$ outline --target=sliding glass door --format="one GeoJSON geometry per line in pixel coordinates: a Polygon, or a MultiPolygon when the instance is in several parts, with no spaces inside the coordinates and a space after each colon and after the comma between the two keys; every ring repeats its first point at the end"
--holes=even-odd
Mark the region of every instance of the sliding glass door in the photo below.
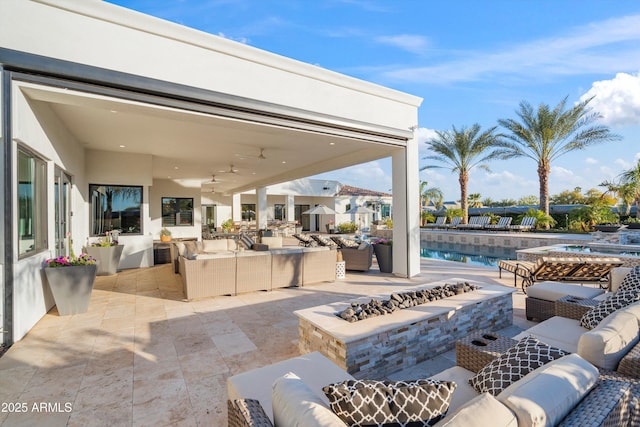
{"type": "Polygon", "coordinates": [[[57,166],[55,170],[54,185],[55,224],[55,236],[56,256],[69,255],[69,249],[66,236],[71,229],[71,211],[70,206],[71,184],[71,177],[59,168],[57,166]]]}

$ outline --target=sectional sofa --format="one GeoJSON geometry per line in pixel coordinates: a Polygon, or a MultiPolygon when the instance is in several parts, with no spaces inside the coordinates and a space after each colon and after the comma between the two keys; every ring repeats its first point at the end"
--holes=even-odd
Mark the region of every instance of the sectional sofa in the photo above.
{"type": "Polygon", "coordinates": [[[178,271],[181,276],[185,295],[188,300],[219,295],[235,295],[240,293],[294,286],[302,286],[315,283],[335,281],[336,268],[336,252],[335,248],[321,247],[303,248],[297,247],[285,248],[273,243],[269,246],[262,244],[257,251],[239,247],[234,239],[217,239],[198,242],[185,242],[177,245],[177,253],[178,271]],[[269,249],[272,245],[275,249],[269,249]]]}

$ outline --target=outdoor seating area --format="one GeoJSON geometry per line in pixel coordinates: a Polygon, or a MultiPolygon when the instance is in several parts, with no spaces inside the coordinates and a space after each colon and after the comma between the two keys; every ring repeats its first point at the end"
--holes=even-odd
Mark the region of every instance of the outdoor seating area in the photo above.
{"type": "Polygon", "coordinates": [[[520,224],[512,225],[513,217],[509,216],[501,216],[495,223],[491,223],[491,217],[486,215],[470,216],[466,225],[461,223],[463,217],[455,217],[451,218],[451,222],[447,224],[447,217],[442,216],[438,216],[434,223],[423,224],[422,228],[429,229],[462,230],[504,231],[532,231],[535,229],[536,217],[523,217],[520,224]]]}

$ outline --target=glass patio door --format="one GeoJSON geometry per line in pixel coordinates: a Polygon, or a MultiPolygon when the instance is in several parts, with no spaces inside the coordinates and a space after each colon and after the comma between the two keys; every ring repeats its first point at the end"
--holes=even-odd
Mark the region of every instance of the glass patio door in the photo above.
{"type": "Polygon", "coordinates": [[[70,222],[71,218],[70,202],[71,186],[71,177],[59,168],[57,166],[54,173],[54,194],[55,216],[55,238],[56,256],[70,255],[66,237],[67,233],[70,232],[71,226],[70,222]]]}

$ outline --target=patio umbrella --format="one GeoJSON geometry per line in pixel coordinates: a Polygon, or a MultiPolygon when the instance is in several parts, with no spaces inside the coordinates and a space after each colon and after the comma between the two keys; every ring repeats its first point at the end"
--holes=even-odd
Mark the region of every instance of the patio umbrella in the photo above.
{"type": "Polygon", "coordinates": [[[324,215],[322,214],[329,215],[335,214],[338,213],[334,210],[324,205],[319,205],[302,213],[302,214],[317,215],[324,215]]]}

